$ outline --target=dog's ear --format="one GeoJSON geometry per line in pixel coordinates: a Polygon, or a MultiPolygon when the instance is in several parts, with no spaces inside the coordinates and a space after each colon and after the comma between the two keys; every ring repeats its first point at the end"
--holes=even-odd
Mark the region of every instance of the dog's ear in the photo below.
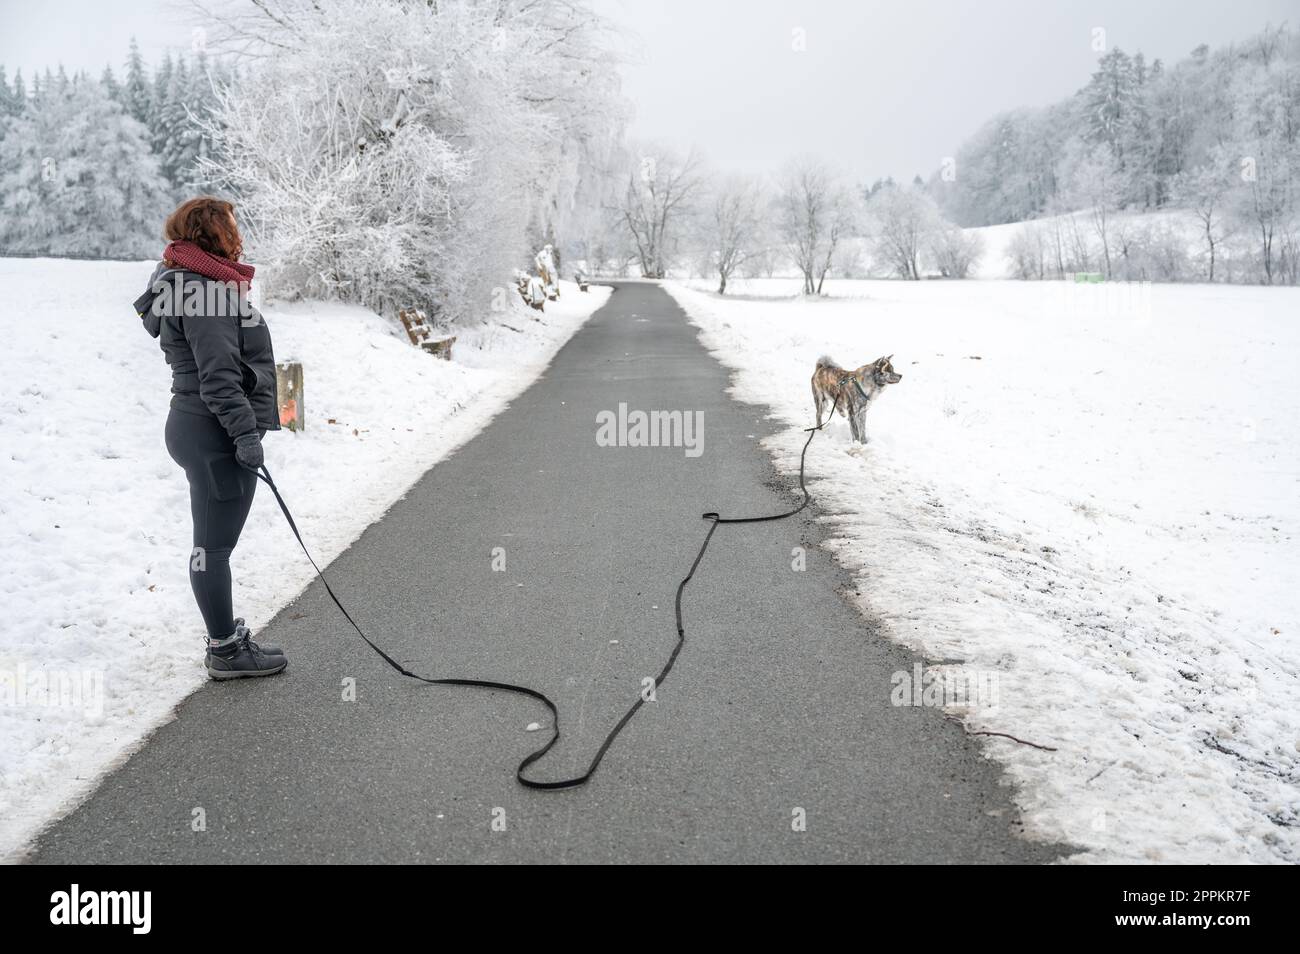
{"type": "Polygon", "coordinates": [[[889,365],[893,356],[892,354],[888,356],[879,358],[876,363],[876,367],[883,368],[889,365]]]}

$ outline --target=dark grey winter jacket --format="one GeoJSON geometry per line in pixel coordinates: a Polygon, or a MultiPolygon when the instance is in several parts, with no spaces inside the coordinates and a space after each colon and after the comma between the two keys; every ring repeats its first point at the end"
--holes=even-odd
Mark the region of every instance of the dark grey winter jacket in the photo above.
{"type": "Polygon", "coordinates": [[[250,306],[241,319],[237,295],[223,284],[192,271],[170,269],[160,264],[150,279],[148,290],[133,303],[147,331],[158,340],[173,374],[171,406],[182,411],[216,417],[232,439],[261,430],[279,430],[275,365],[269,328],[259,312],[250,306]],[[210,307],[222,295],[224,309],[210,307]],[[178,276],[183,295],[176,295],[178,276]]]}

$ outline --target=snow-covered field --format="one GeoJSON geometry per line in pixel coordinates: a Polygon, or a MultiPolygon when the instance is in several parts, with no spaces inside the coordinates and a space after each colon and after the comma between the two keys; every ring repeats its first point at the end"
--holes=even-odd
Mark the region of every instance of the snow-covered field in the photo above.
{"type": "Polygon", "coordinates": [[[890,353],[903,382],[888,389],[867,416],[868,446],[854,446],[841,419],[817,437],[808,455],[810,488],[829,516],[833,554],[860,577],[863,609],[880,617],[894,638],[930,658],[949,687],[981,688],[962,699],[949,690],[947,709],[973,731],[1005,732],[1055,752],[983,735],[987,753],[1006,765],[1031,834],[1089,848],[1078,860],[1110,862],[1300,862],[1300,378],[1300,289],[1173,285],[1139,286],[996,282],[829,282],[830,300],[790,299],[796,281],[739,282],[740,299],[720,299],[699,282],[667,285],[701,328],[705,344],[732,369],[736,396],[768,407],[789,427],[768,442],[779,463],[792,473],[813,412],[808,381],[816,358],[825,351],[850,368],[890,353]]]}
{"type": "MultiPolygon", "coordinates": [[[[1113,214],[1108,223],[1111,244],[1119,247],[1121,235],[1133,239],[1145,235],[1166,233],[1176,237],[1174,241],[1186,258],[1189,275],[1203,276],[1205,246],[1200,222],[1190,210],[1175,209],[1145,212],[1122,211],[1113,214]]],[[[982,251],[972,270],[971,279],[1017,279],[1012,250],[1016,238],[1030,228],[1041,228],[1048,236],[1061,216],[963,230],[980,238],[982,251]]],[[[1230,270],[1229,261],[1238,256],[1245,256],[1251,244],[1247,236],[1233,236],[1231,240],[1220,240],[1218,274],[1220,279],[1230,270]]],[[[1091,249],[1094,261],[1093,270],[1102,269],[1099,240],[1091,228],[1089,212],[1081,210],[1073,213],[1081,235],[1091,249]]]]}
{"type": "MultiPolygon", "coordinates": [[[[185,565],[191,545],[186,481],[162,442],[170,376],[156,341],[144,332],[130,305],[149,277],[152,264],[0,259],[0,283],[7,289],[0,368],[0,485],[0,597],[4,605],[0,644],[0,858],[13,858],[40,825],[73,803],[203,681],[201,625],[189,588],[185,565]]],[[[611,293],[596,285],[585,295],[568,283],[538,323],[511,292],[512,309],[502,325],[460,330],[452,363],[429,358],[373,313],[355,307],[317,304],[266,308],[278,360],[304,363],[306,429],[268,435],[266,457],[314,554],[324,566],[388,508],[427,468],[470,438],[537,376],[557,349],[611,293]]],[[[236,610],[255,630],[308,583],[313,573],[263,487],[234,559],[236,610]]]]}

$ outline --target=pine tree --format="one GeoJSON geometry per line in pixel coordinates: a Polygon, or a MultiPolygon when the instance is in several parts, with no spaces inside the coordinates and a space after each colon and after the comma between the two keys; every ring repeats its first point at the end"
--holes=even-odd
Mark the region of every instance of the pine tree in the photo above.
{"type": "Polygon", "coordinates": [[[48,66],[40,77],[39,87],[34,84],[33,91],[33,101],[43,101],[48,97],[51,96],[55,88],[54,76],[48,66]]]}
{"type": "Polygon", "coordinates": [[[1155,172],[1158,151],[1152,126],[1150,107],[1151,88],[1147,81],[1148,73],[1143,54],[1139,52],[1133,57],[1131,77],[1133,84],[1126,113],[1120,119],[1116,151],[1120,158],[1127,182],[1125,202],[1149,209],[1158,203],[1158,189],[1155,172]]]}
{"type": "Polygon", "coordinates": [[[174,64],[171,55],[167,54],[155,70],[148,113],[145,123],[150,134],[152,152],[161,159],[166,150],[170,132],[165,117],[169,97],[172,92],[172,79],[174,64]]]}
{"type": "Polygon", "coordinates": [[[189,151],[190,135],[190,121],[186,109],[189,92],[189,73],[184,58],[178,58],[173,69],[169,71],[168,87],[159,112],[155,134],[156,149],[164,174],[173,187],[179,188],[189,172],[188,167],[193,158],[189,151]]]}
{"type": "Polygon", "coordinates": [[[16,114],[16,106],[14,102],[14,95],[9,86],[4,66],[0,64],[0,141],[5,137],[9,119],[16,114]]]}
{"type": "Polygon", "coordinates": [[[147,125],[150,111],[151,97],[143,60],[136,39],[131,38],[126,69],[126,77],[122,92],[124,105],[128,114],[132,116],[139,123],[147,125]]]}
{"type": "Polygon", "coordinates": [[[209,192],[214,191],[202,162],[213,156],[213,143],[206,126],[214,120],[212,105],[214,101],[214,88],[219,87],[224,81],[220,62],[210,62],[205,52],[198,51],[192,68],[186,100],[188,110],[185,145],[186,163],[181,171],[179,184],[186,192],[209,192]]]}
{"type": "Polygon", "coordinates": [[[1105,142],[1114,149],[1120,136],[1121,124],[1126,118],[1134,97],[1136,78],[1133,60],[1118,47],[1100,57],[1098,67],[1084,93],[1088,109],[1091,137],[1094,142],[1105,142]]]}
{"type": "Polygon", "coordinates": [[[21,115],[24,111],[26,107],[28,97],[26,88],[22,76],[21,69],[15,71],[12,101],[15,116],[21,115]]]}
{"type": "Polygon", "coordinates": [[[111,99],[121,102],[121,88],[113,72],[111,65],[106,65],[100,79],[101,84],[111,99]]]}

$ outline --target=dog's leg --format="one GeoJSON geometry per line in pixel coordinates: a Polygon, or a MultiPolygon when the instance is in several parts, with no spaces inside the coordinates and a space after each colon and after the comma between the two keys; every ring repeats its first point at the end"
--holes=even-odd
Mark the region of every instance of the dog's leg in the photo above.
{"type": "Polygon", "coordinates": [[[824,401],[823,396],[814,379],[812,383],[812,391],[816,414],[816,425],[819,429],[822,424],[822,417],[824,401]]]}
{"type": "Polygon", "coordinates": [[[865,401],[855,401],[852,414],[854,439],[861,444],[866,444],[865,425],[865,414],[867,409],[867,405],[865,401]]]}

